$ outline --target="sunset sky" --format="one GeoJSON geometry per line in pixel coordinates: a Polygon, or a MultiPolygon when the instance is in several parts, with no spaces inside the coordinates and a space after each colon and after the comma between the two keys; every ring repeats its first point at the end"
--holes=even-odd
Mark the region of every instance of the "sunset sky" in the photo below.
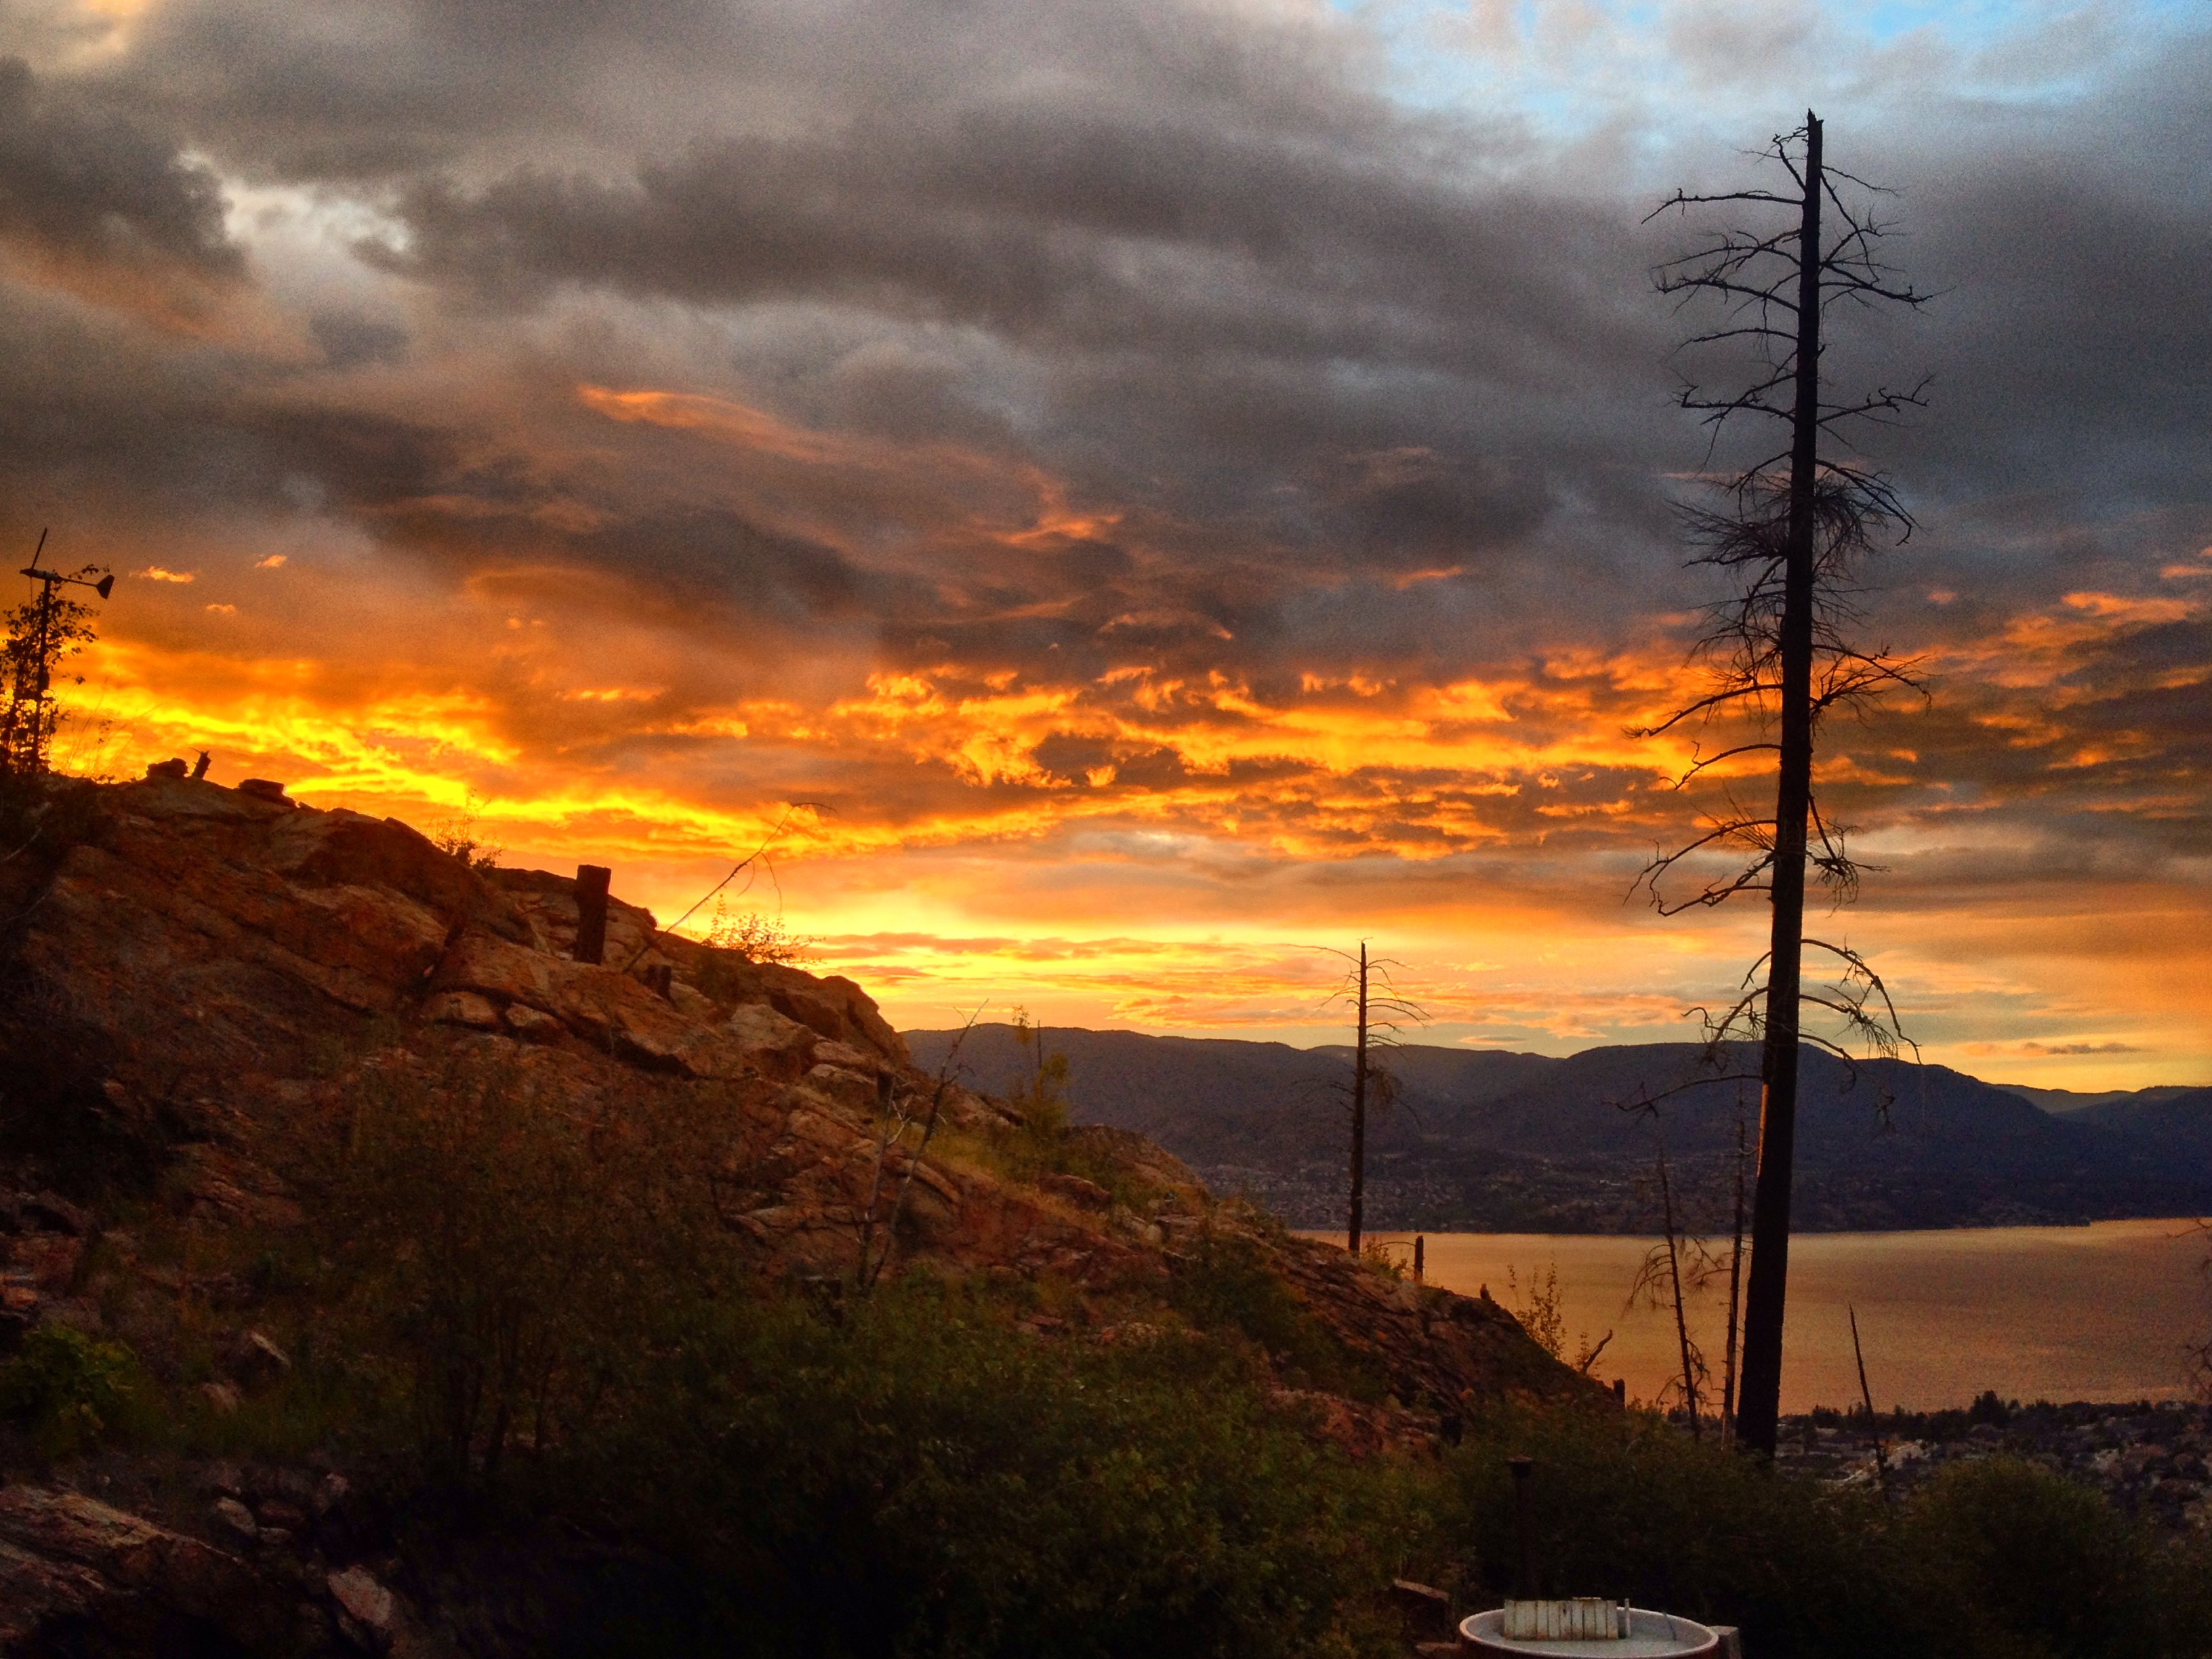
{"type": "Polygon", "coordinates": [[[1334,1042],[1329,948],[1370,938],[1437,1017],[1427,1040],[1547,1050],[1686,1036],[1756,954],[1763,905],[1662,919],[1631,885],[1717,798],[1668,789],[1688,743],[1630,736],[1703,684],[1685,657],[1720,586],[1689,573],[1675,506],[1740,453],[1673,407],[1684,317],[1649,280],[1698,226],[1646,214],[1671,191],[1757,183],[1759,148],[1818,108],[1833,163],[1893,188],[1893,258],[1936,301],[1916,317],[1838,316],[1835,382],[1931,380],[1926,410],[1865,442],[1920,525],[1870,568],[1863,636],[1922,662],[1930,691],[1824,732],[1822,788],[1872,866],[1858,905],[1817,921],[1874,961],[1927,1056],[1993,1079],[2088,1089],[2212,1079],[2212,40],[2201,4],[1806,0],[15,0],[0,7],[0,536],[119,574],[63,747],[70,769],[120,776],[207,748],[216,781],[276,777],[303,800],[436,823],[472,808],[512,865],[612,864],[617,893],[671,917],[773,834],[773,872],[735,903],[781,914],[910,1028],[1024,1006],[1054,1023],[1334,1042]]]}

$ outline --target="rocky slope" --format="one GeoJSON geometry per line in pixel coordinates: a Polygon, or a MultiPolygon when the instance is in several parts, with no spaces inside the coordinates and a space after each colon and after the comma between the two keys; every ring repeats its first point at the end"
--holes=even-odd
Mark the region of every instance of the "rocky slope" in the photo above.
{"type": "MultiPolygon", "coordinates": [[[[1081,1340],[1164,1305],[1180,1273],[1225,1239],[1255,1256],[1342,1351],[1389,1385],[1382,1401],[1320,1401],[1326,1431],[1359,1444],[1443,1433],[1469,1394],[1577,1392],[1588,1386],[1546,1358],[1497,1306],[1412,1285],[1215,1201],[1177,1162],[1133,1134],[1077,1130],[1066,1146],[1081,1168],[1013,1170],[992,1149],[1020,1126],[1012,1109],[919,1070],[861,988],[663,935],[646,911],[612,902],[602,965],[571,960],[579,915],[574,883],[548,873],[474,870],[404,824],[178,778],[120,786],[62,782],[22,810],[0,872],[6,993],[0,1038],[0,1358],[49,1326],[126,1342],[159,1381],[219,1415],[291,1364],[264,1316],[287,1240],[313,1218],[315,1170],[363,1076],[430,1055],[466,1053],[531,1075],[542,1098],[650,1103],[717,1091],[734,1129],[709,1155],[725,1218],[765,1275],[840,1285],[875,1237],[899,1270],[1048,1278],[1066,1292],[1041,1333],[1081,1340]],[[934,1109],[942,1130],[920,1156],[885,1127],[934,1109]]],[[[398,1583],[345,1469],[208,1462],[157,1470],[105,1453],[0,1486],[0,1653],[455,1651],[457,1637],[430,1592],[398,1583]]]]}

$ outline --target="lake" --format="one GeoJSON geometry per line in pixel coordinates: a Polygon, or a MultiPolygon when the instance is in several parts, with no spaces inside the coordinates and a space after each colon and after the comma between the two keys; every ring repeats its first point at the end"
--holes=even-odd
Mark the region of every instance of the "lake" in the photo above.
{"type": "MultiPolygon", "coordinates": [[[[1856,1403],[1859,1396],[1847,1310],[1856,1307],[1869,1383],[1878,1408],[1935,1409],[1963,1405],[1987,1388],[2007,1398],[2097,1401],[2180,1398],[2192,1395],[2185,1346],[2212,1334],[2212,1288],[2200,1268],[2212,1243],[2186,1219],[2116,1221],[2081,1226],[1796,1236],[1792,1239],[1783,1385],[1784,1412],[1856,1403]]],[[[1425,1257],[1428,1281],[1470,1295],[1486,1285],[1499,1302],[1514,1306],[1508,1276],[1556,1273],[1571,1358],[1580,1337],[1615,1334],[1591,1370],[1601,1379],[1626,1378],[1632,1397],[1651,1399],[1679,1365],[1670,1313],[1622,1305],[1650,1239],[1590,1236],[1428,1234],[1425,1257]]],[[[1705,1347],[1717,1401],[1727,1302],[1725,1278],[1692,1304],[1692,1335],[1705,1347]]],[[[1410,1243],[1413,1234],[1382,1233],[1375,1237],[1410,1243]]]]}

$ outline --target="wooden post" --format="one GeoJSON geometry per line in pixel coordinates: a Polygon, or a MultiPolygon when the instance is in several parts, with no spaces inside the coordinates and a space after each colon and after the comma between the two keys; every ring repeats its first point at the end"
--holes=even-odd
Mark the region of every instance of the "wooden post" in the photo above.
{"type": "Polygon", "coordinates": [[[599,964],[604,959],[608,898],[611,873],[611,868],[580,864],[574,885],[578,908],[578,925],[573,955],[575,962],[599,964]]]}
{"type": "Polygon", "coordinates": [[[1413,1243],[1413,1276],[1416,1285],[1425,1281],[1425,1236],[1417,1235],[1413,1243]]]}
{"type": "Polygon", "coordinates": [[[1518,1595],[1521,1600],[1534,1600],[1541,1594],[1536,1565],[1533,1498],[1529,1485],[1534,1462],[1528,1455],[1516,1455],[1508,1458],[1508,1467],[1513,1479],[1519,1560],[1518,1595]]]}

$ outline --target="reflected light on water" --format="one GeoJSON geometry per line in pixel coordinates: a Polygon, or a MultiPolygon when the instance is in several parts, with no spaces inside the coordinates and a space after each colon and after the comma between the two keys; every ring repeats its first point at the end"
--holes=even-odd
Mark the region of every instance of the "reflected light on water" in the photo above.
{"type": "MultiPolygon", "coordinates": [[[[1785,1413],[1858,1401],[1847,1309],[1856,1307],[1871,1389],[1878,1409],[1962,1407],[1984,1389],[2026,1401],[2127,1401],[2191,1396],[2186,1346],[2212,1334],[2212,1289],[2203,1269],[2212,1243],[2189,1219],[2147,1219],[2055,1227],[1798,1236],[1792,1239],[1783,1392],[1785,1413]]],[[[1427,1280],[1468,1295],[1485,1286],[1510,1307],[1509,1268],[1522,1284],[1556,1269],[1570,1358],[1580,1340],[1614,1333],[1592,1370],[1603,1381],[1625,1377],[1632,1398],[1653,1399],[1677,1367],[1670,1313],[1623,1304],[1638,1264],[1655,1240],[1618,1237],[1426,1234],[1427,1280]]],[[[1708,1358],[1712,1401],[1719,1401],[1726,1304],[1725,1277],[1692,1303],[1692,1334],[1708,1358]]],[[[1412,1233],[1382,1233],[1376,1239],[1411,1241],[1412,1233]]]]}

